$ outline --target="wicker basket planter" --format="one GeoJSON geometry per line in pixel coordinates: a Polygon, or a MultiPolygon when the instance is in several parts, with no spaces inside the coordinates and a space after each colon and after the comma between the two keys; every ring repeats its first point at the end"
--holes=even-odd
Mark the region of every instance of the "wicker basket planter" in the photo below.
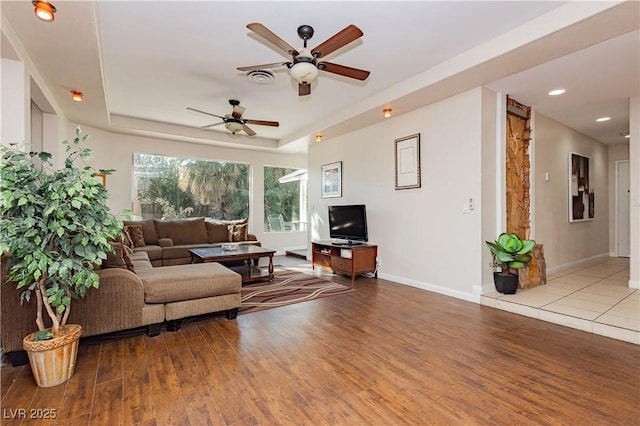
{"type": "Polygon", "coordinates": [[[74,372],[76,361],[79,340],[82,332],[81,325],[69,324],[60,329],[61,336],[48,340],[34,341],[35,332],[23,338],[23,347],[27,351],[33,375],[37,385],[40,387],[52,387],[63,383],[70,379],[74,372]]]}

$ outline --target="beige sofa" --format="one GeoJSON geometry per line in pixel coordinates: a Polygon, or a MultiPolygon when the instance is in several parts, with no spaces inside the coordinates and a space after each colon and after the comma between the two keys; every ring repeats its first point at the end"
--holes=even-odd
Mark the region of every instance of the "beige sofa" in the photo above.
{"type": "MultiPolygon", "coordinates": [[[[99,290],[88,291],[87,297],[73,301],[68,323],[80,324],[83,328],[83,337],[142,327],[146,327],[150,336],[158,335],[163,324],[171,331],[179,329],[181,319],[202,314],[225,311],[227,318],[234,319],[239,311],[242,280],[240,275],[218,263],[206,263],[178,265],[154,268],[144,250],[122,258],[123,248],[119,245],[118,254],[109,256],[109,267],[97,271],[100,278],[99,290]]],[[[0,300],[1,312],[0,336],[3,352],[7,354],[14,365],[21,365],[28,361],[22,346],[22,339],[35,330],[36,307],[35,300],[20,306],[20,291],[6,281],[5,267],[3,271],[0,300]]]]}
{"type": "Polygon", "coordinates": [[[160,220],[124,221],[125,229],[129,236],[129,243],[135,252],[146,251],[153,266],[166,266],[188,264],[192,262],[189,249],[193,248],[219,246],[226,243],[251,244],[260,245],[255,235],[249,234],[247,220],[223,221],[200,217],[196,218],[169,220],[160,220]]]}

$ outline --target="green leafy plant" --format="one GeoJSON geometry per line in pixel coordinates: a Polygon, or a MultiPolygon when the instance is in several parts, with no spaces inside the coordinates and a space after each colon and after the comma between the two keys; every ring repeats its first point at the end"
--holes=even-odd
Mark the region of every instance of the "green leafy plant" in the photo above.
{"type": "MultiPolygon", "coordinates": [[[[66,324],[70,311],[72,299],[84,297],[90,288],[98,288],[100,280],[93,267],[101,263],[113,249],[109,241],[121,236],[122,224],[111,212],[106,204],[109,194],[105,187],[92,175],[96,172],[84,162],[92,156],[92,150],[81,146],[88,138],[78,127],[73,142],[63,141],[67,154],[63,168],[56,170],[51,169],[51,154],[43,152],[21,152],[15,145],[0,147],[2,161],[0,165],[0,251],[5,254],[8,271],[8,280],[22,290],[20,302],[29,301],[35,293],[38,308],[36,322],[39,332],[35,339],[49,339],[59,335],[60,328],[66,324]],[[46,329],[43,314],[44,309],[52,321],[51,330],[46,329]],[[74,162],[85,163],[83,168],[76,167],[74,162]]],[[[105,174],[110,174],[113,170],[99,170],[105,174]]]]}
{"type": "Polygon", "coordinates": [[[531,260],[530,252],[532,251],[535,245],[535,240],[521,240],[515,233],[501,233],[495,242],[485,241],[489,247],[494,258],[494,266],[500,266],[503,275],[508,275],[511,269],[517,269],[524,268],[531,260]]]}

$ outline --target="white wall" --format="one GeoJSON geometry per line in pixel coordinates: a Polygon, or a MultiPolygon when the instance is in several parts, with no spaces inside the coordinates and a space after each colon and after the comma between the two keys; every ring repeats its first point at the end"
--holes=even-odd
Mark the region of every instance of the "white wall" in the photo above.
{"type": "MultiPolygon", "coordinates": [[[[251,180],[252,192],[251,205],[250,232],[256,235],[265,247],[274,249],[279,253],[284,253],[285,248],[307,246],[307,231],[280,233],[264,232],[263,218],[264,200],[263,195],[264,165],[300,168],[306,168],[306,155],[287,155],[238,149],[233,149],[144,137],[118,134],[86,126],[80,126],[84,134],[90,134],[89,145],[94,151],[94,158],[90,164],[97,169],[117,169],[114,174],[107,176],[107,187],[111,195],[108,205],[114,212],[119,213],[124,209],[133,209],[134,194],[132,193],[133,167],[133,154],[138,153],[232,161],[250,163],[252,172],[251,180]]],[[[77,124],[69,124],[67,138],[73,138],[77,124]]]]}
{"type": "Polygon", "coordinates": [[[536,114],[535,131],[535,167],[534,174],[535,196],[535,240],[544,245],[545,259],[548,272],[564,268],[585,260],[609,255],[609,175],[607,146],[541,114],[536,114]],[[594,167],[594,177],[591,178],[595,188],[595,220],[570,223],[568,217],[568,152],[574,152],[590,157],[594,167]],[[545,181],[545,173],[549,173],[550,180],[545,181]]]}
{"type": "MultiPolygon", "coordinates": [[[[490,172],[483,186],[481,149],[484,143],[495,145],[495,115],[496,95],[485,89],[477,88],[459,95],[337,138],[312,145],[309,150],[309,207],[312,240],[328,239],[327,205],[366,203],[370,243],[377,244],[382,264],[378,271],[380,277],[469,300],[477,300],[483,277],[482,267],[489,268],[484,239],[495,238],[495,227],[489,226],[491,236],[484,236],[481,221],[481,195],[495,190],[495,171],[490,172]],[[414,134],[421,133],[421,153],[422,187],[417,189],[394,190],[394,139],[414,134]],[[337,161],[343,161],[343,197],[322,199],[320,195],[320,169],[322,165],[337,161]],[[463,206],[471,197],[475,200],[476,210],[463,214],[463,206]],[[482,129],[485,122],[489,125],[488,131],[482,129]],[[483,107],[489,110],[483,117],[483,107]]],[[[495,196],[487,198],[495,205],[495,196]]]]}
{"type": "Polygon", "coordinates": [[[0,103],[0,135],[2,144],[17,144],[21,146],[29,139],[29,130],[26,125],[30,110],[29,95],[28,76],[23,63],[18,61],[5,58],[0,58],[0,86],[1,90],[0,103]]]}

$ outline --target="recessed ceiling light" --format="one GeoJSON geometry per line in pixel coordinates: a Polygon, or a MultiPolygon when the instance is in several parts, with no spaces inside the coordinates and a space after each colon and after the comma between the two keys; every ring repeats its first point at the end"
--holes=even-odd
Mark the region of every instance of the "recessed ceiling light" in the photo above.
{"type": "Polygon", "coordinates": [[[55,20],[55,16],[56,8],[52,4],[45,1],[39,0],[33,0],[32,3],[35,7],[34,12],[38,18],[46,22],[52,22],[55,20]]]}
{"type": "Polygon", "coordinates": [[[601,117],[595,120],[598,122],[602,122],[609,121],[610,119],[610,117],[601,117]]]}
{"type": "Polygon", "coordinates": [[[81,92],[75,91],[71,91],[71,99],[77,102],[81,102],[83,100],[84,96],[85,95],[81,92]]]}
{"type": "Polygon", "coordinates": [[[553,96],[557,96],[565,93],[567,91],[564,89],[555,89],[549,92],[548,91],[548,95],[553,96]]]}

